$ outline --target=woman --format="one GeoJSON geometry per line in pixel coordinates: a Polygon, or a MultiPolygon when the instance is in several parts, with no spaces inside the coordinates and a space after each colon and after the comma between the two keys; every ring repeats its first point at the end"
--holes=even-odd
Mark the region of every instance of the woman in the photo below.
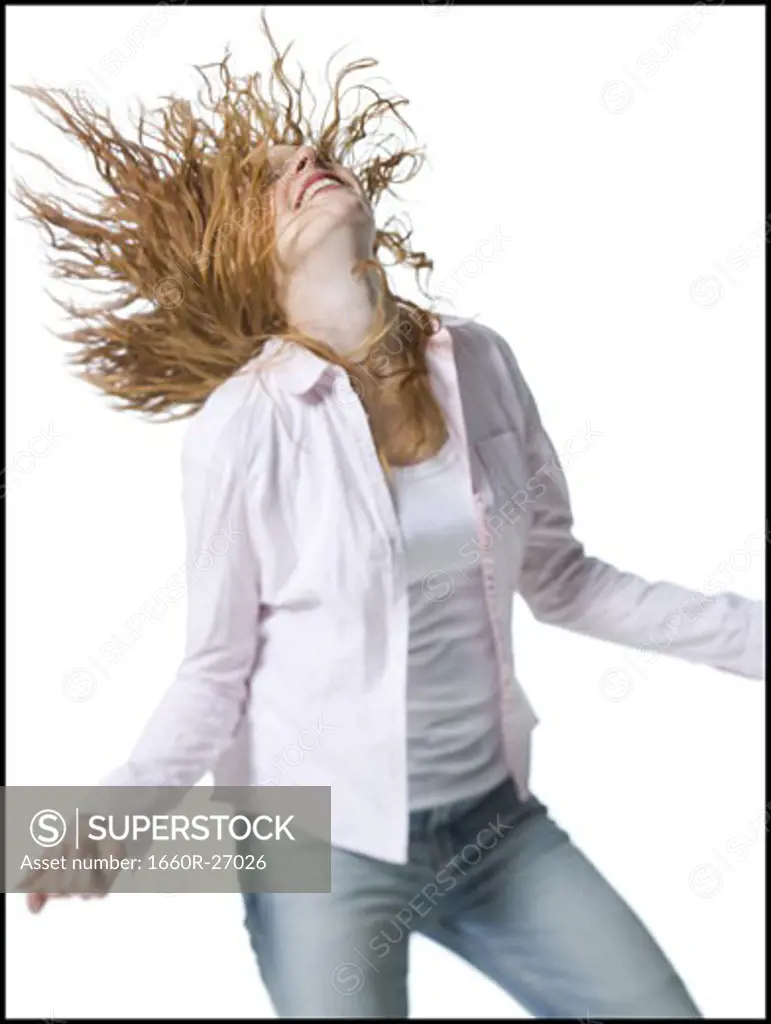
{"type": "MultiPolygon", "coordinates": [[[[416,153],[377,135],[380,118],[393,116],[404,129],[399,104],[364,85],[357,96],[375,96],[361,113],[342,115],[343,79],[375,62],[350,64],[335,82],[332,106],[317,129],[302,112],[303,82],[294,87],[271,38],[274,56],[269,89],[257,76],[236,80],[221,62],[219,96],[208,77],[199,101],[209,120],[173,99],[131,141],[79,99],[29,90],[91,154],[108,191],[94,211],[22,189],[19,197],[61,252],[60,274],[75,280],[108,280],[121,288],[111,305],[67,308],[84,322],[72,334],[84,376],[126,407],[156,415],[192,414],[183,449],[184,504],[189,558],[187,647],[178,674],[126,763],[103,781],[109,785],[192,786],[211,768],[219,785],[312,785],[332,787],[332,888],[327,894],[244,893],[245,921],[263,978],[279,1015],[405,1017],[408,936],[421,931],[473,963],[539,1017],[700,1016],[684,985],[640,921],[529,791],[529,739],[536,717],[513,671],[512,596],[519,591],[539,620],[634,647],[661,636],[670,654],[753,678],[762,675],[762,605],[729,593],[702,599],[670,583],[652,584],[588,556],[574,536],[565,476],[507,341],[485,326],[439,315],[393,294],[383,270],[382,250],[419,272],[432,266],[399,226],[377,227],[378,200],[421,166],[416,153]],[[316,739],[295,764],[281,756],[310,732],[316,739]],[[195,571],[199,552],[211,553],[205,572],[195,571]]],[[[48,897],[42,890],[27,897],[37,911],[48,897]]]]}

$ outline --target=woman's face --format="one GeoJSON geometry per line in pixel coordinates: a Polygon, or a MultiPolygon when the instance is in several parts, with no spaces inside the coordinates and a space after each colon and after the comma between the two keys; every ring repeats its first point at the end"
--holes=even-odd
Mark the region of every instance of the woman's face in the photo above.
{"type": "Polygon", "coordinates": [[[267,151],[273,178],[271,193],[275,216],[276,240],[279,258],[289,270],[298,265],[315,249],[323,248],[325,242],[332,234],[346,229],[355,235],[354,244],[356,251],[372,256],[375,232],[372,209],[355,176],[337,163],[323,164],[313,146],[276,145],[267,151]]]}

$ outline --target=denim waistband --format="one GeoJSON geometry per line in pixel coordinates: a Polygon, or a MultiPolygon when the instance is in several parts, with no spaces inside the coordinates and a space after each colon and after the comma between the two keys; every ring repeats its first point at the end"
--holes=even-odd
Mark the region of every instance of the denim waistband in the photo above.
{"type": "Polygon", "coordinates": [[[428,834],[462,819],[481,819],[515,804],[521,804],[513,780],[509,777],[486,793],[459,801],[449,803],[433,808],[411,812],[409,818],[409,830],[412,837],[428,834]]]}

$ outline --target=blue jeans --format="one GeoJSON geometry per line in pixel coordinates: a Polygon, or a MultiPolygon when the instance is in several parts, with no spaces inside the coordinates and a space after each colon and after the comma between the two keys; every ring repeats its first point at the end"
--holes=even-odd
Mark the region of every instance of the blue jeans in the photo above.
{"type": "Polygon", "coordinates": [[[332,892],[327,894],[244,894],[245,922],[264,982],[279,1016],[406,1017],[408,946],[412,932],[424,934],[454,951],[499,984],[535,1017],[609,1018],[634,1017],[697,1018],[701,1016],[674,969],[635,914],[549,817],[546,807],[533,797],[523,802],[509,780],[484,797],[410,815],[410,857],[407,865],[395,865],[335,848],[332,855],[332,892]]]}

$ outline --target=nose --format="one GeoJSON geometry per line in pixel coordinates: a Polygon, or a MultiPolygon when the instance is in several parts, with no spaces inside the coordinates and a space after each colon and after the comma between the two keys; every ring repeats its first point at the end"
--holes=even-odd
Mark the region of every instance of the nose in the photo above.
{"type": "Polygon", "coordinates": [[[295,154],[293,164],[291,171],[292,176],[296,176],[314,166],[318,158],[317,150],[311,145],[302,145],[295,154]]]}

